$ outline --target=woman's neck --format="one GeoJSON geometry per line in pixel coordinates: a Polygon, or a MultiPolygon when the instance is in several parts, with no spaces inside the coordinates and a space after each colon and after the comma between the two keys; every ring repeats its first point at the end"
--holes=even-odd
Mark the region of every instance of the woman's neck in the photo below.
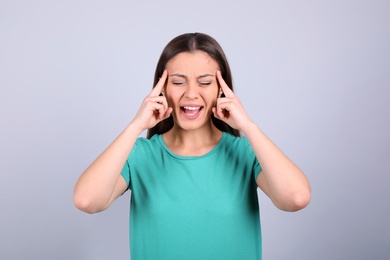
{"type": "Polygon", "coordinates": [[[178,155],[185,156],[199,156],[205,154],[213,149],[219,141],[223,133],[212,124],[209,126],[194,130],[185,130],[175,126],[170,130],[163,134],[163,139],[165,143],[172,152],[178,155]]]}

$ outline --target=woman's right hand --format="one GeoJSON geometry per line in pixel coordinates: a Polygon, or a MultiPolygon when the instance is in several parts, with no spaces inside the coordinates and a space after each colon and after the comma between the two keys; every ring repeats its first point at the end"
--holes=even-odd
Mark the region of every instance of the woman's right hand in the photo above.
{"type": "Polygon", "coordinates": [[[167,71],[165,70],[162,75],[158,82],[149,95],[145,98],[138,111],[132,122],[134,124],[141,128],[139,129],[145,130],[154,127],[158,123],[168,118],[173,110],[171,107],[168,107],[167,100],[163,92],[164,86],[167,79],[168,75],[167,71]]]}
{"type": "Polygon", "coordinates": [[[151,92],[144,100],[136,115],[129,126],[123,131],[83,173],[76,184],[74,192],[74,204],[81,210],[90,213],[98,212],[106,209],[118,197],[127,189],[127,183],[120,175],[122,169],[135,143],[140,131],[153,127],[159,122],[169,117],[173,109],[168,107],[167,101],[165,96],[160,96],[163,90],[168,74],[165,70],[159,81],[151,92]]]}

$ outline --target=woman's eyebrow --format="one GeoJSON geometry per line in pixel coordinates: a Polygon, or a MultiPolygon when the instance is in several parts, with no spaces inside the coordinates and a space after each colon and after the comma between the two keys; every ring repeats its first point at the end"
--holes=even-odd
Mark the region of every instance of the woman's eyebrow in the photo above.
{"type": "MultiPolygon", "coordinates": [[[[171,74],[170,77],[176,77],[187,78],[187,76],[183,74],[177,73],[173,74],[171,74]]],[[[212,74],[203,74],[197,77],[198,79],[202,78],[211,77],[216,77],[212,74]]]]}
{"type": "Polygon", "coordinates": [[[198,78],[198,79],[200,78],[211,77],[209,76],[214,77],[214,75],[210,74],[202,74],[204,75],[200,75],[198,78]]]}
{"type": "Polygon", "coordinates": [[[175,74],[170,75],[170,77],[177,77],[188,78],[186,76],[182,74],[177,73],[175,74]]]}

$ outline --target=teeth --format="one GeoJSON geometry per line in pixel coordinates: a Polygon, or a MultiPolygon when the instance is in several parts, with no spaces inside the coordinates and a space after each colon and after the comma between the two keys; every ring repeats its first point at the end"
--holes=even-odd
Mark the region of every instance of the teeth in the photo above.
{"type": "Polygon", "coordinates": [[[198,110],[201,108],[199,107],[192,107],[184,106],[184,109],[189,110],[194,110],[192,111],[198,110]]]}

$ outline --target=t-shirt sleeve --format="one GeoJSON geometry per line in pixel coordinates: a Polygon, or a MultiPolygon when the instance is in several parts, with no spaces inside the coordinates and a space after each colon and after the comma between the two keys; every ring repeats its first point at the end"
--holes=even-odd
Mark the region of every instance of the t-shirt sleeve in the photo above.
{"type": "Polygon", "coordinates": [[[130,169],[128,159],[127,159],[122,169],[121,174],[123,178],[124,178],[126,182],[128,187],[129,187],[130,183],[130,169]]]}
{"type": "Polygon", "coordinates": [[[250,159],[251,159],[251,163],[253,163],[252,169],[255,180],[256,180],[258,176],[262,170],[262,168],[251,146],[248,140],[246,138],[247,146],[247,152],[250,159]]]}
{"type": "Polygon", "coordinates": [[[133,148],[130,153],[122,169],[121,174],[122,176],[125,180],[129,189],[131,182],[130,165],[130,164],[133,157],[137,148],[137,146],[138,138],[136,142],[133,147],[133,148]]]}
{"type": "Polygon", "coordinates": [[[255,160],[254,167],[254,173],[253,171],[255,179],[255,181],[261,172],[262,170],[260,163],[258,161],[256,156],[254,156],[255,160]]]}

